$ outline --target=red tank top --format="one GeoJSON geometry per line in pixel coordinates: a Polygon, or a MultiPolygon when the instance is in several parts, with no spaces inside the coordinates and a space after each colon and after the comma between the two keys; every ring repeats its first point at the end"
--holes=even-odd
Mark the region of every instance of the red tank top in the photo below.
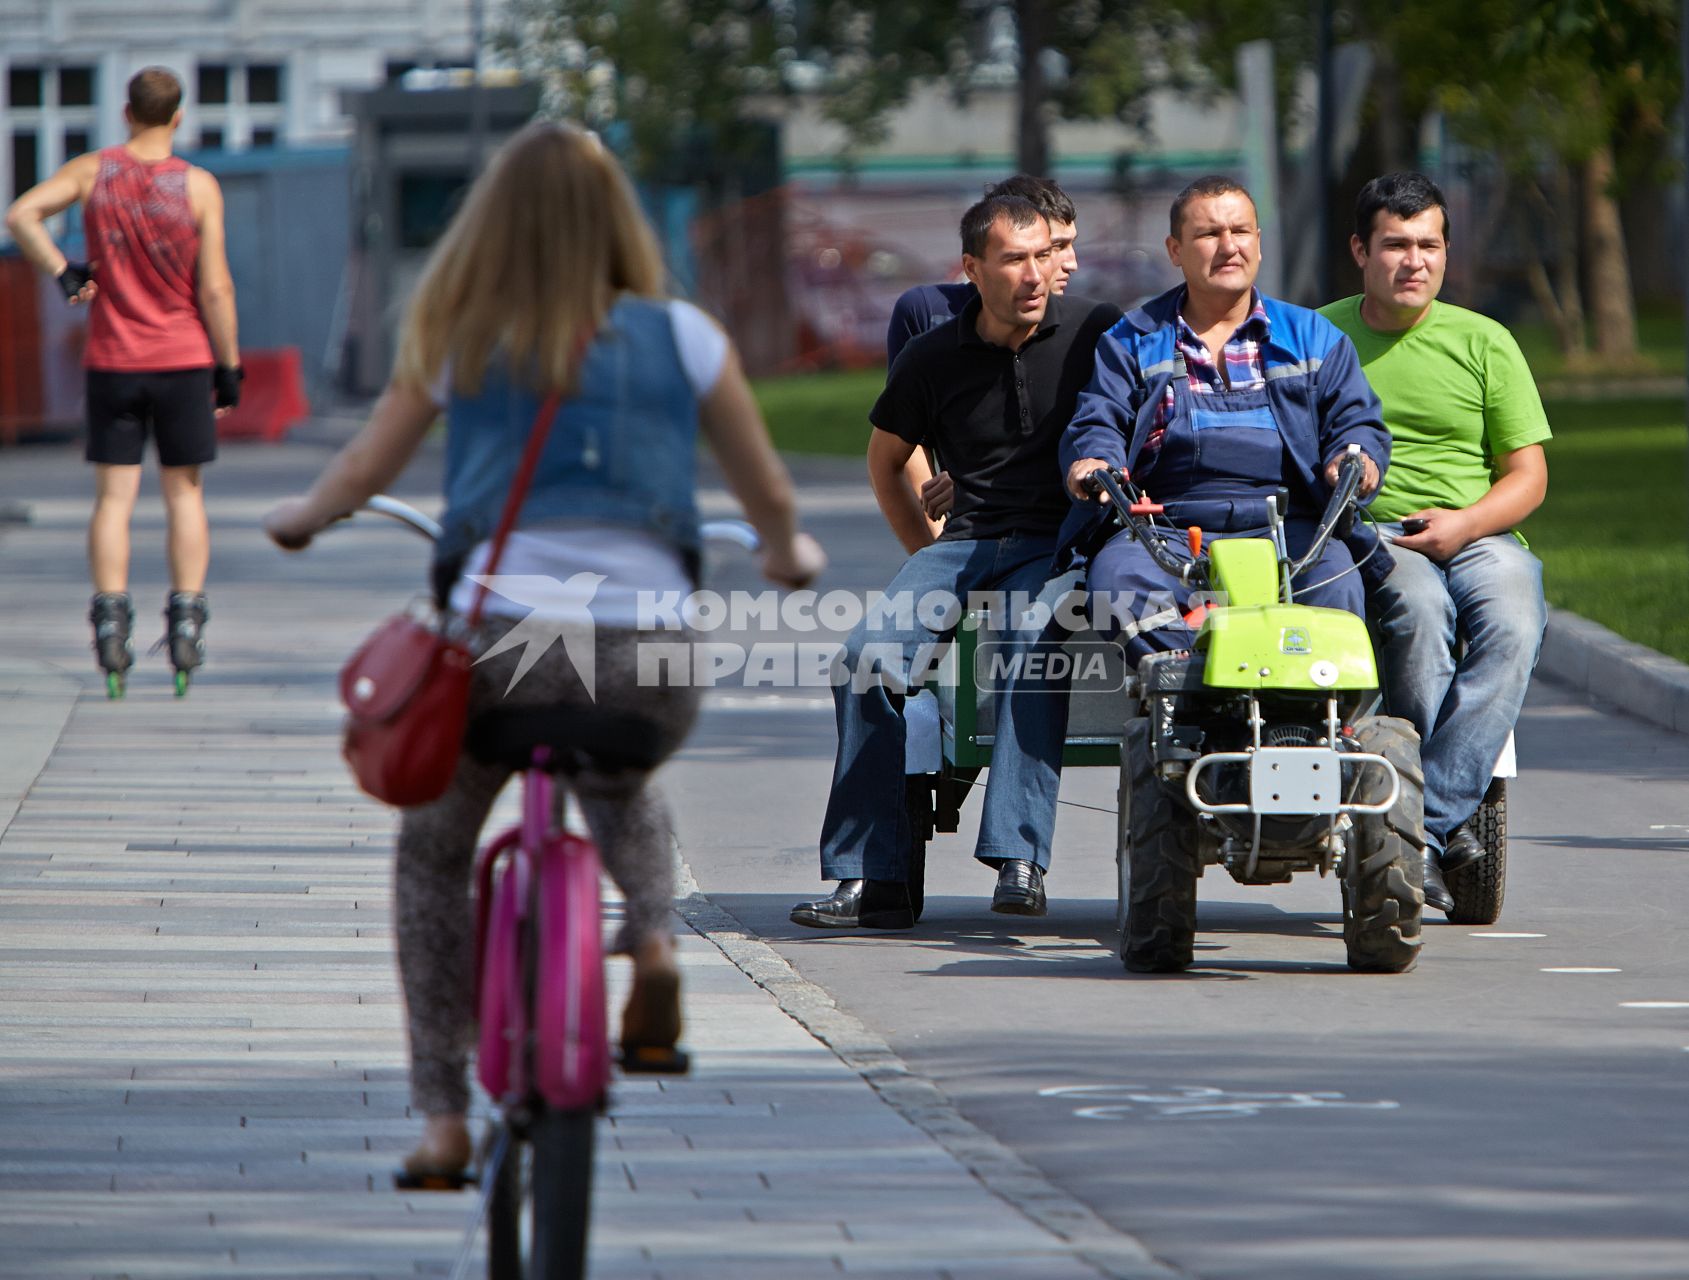
{"type": "Polygon", "coordinates": [[[200,238],[188,195],[188,163],[175,156],[156,162],[144,162],[119,145],[99,152],[99,171],[84,210],[85,232],[97,293],[90,307],[84,367],[112,371],[165,371],[209,367],[215,362],[199,311],[197,295],[197,266],[200,238]]]}

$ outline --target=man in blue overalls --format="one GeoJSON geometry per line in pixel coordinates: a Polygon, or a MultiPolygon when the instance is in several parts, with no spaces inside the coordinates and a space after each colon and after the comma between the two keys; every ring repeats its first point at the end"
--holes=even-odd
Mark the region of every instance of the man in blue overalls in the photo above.
{"type": "MultiPolygon", "coordinates": [[[[1261,535],[1267,524],[1266,502],[1280,487],[1289,491],[1286,536],[1292,555],[1306,550],[1346,447],[1358,443],[1364,456],[1363,497],[1375,492],[1389,458],[1390,438],[1350,340],[1316,312],[1260,296],[1253,286],[1259,269],[1259,231],[1254,203],[1247,191],[1230,179],[1209,176],[1189,185],[1173,202],[1167,252],[1186,281],[1126,315],[1099,341],[1094,374],[1061,441],[1061,463],[1074,504],[1060,538],[1066,554],[1089,556],[1088,586],[1108,600],[1132,663],[1150,652],[1190,647],[1194,635],[1183,620],[1189,596],[1124,529],[1109,536],[1106,514],[1081,486],[1087,474],[1107,466],[1122,468],[1166,511],[1168,549],[1186,558],[1185,526],[1222,536],[1261,535]]],[[[1295,585],[1297,602],[1364,612],[1364,590],[1349,548],[1334,539],[1295,585]]],[[[1381,549],[1373,558],[1381,568],[1388,557],[1381,549]]]]}

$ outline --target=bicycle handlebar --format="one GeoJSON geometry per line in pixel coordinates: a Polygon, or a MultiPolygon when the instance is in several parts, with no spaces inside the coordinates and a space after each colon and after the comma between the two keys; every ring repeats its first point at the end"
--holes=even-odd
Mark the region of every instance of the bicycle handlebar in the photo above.
{"type": "MultiPolygon", "coordinates": [[[[382,493],[371,497],[359,510],[387,517],[434,541],[441,537],[442,529],[437,521],[406,503],[382,493]]],[[[761,548],[760,538],[753,527],[745,521],[736,519],[718,519],[702,522],[699,537],[706,542],[726,542],[752,553],[761,548]]]]}
{"type": "Polygon", "coordinates": [[[378,494],[371,497],[361,510],[388,517],[403,524],[434,542],[439,540],[442,530],[438,522],[415,508],[401,501],[382,494],[378,494]]]}

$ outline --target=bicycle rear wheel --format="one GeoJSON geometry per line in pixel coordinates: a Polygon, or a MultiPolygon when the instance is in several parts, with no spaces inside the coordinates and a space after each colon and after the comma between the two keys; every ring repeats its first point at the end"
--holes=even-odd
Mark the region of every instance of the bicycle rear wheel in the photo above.
{"type": "Polygon", "coordinates": [[[593,1178],[596,1109],[589,1107],[547,1111],[538,1117],[529,1135],[532,1150],[530,1210],[531,1269],[526,1280],[582,1280],[585,1276],[593,1178]]]}

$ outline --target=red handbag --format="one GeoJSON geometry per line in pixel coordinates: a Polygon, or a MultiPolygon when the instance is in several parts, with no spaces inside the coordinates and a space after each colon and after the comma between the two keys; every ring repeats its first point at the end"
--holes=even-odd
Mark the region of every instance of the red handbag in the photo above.
{"type": "MultiPolygon", "coordinates": [[[[447,789],[456,771],[466,726],[473,659],[464,637],[479,624],[487,587],[480,582],[462,633],[448,633],[439,617],[430,622],[402,612],[386,620],[363,643],[340,671],[339,690],[348,712],[343,734],[343,754],[361,789],[374,798],[396,806],[420,805],[438,799],[447,789]]],[[[541,405],[498,525],[483,576],[493,576],[533,475],[545,437],[563,398],[554,393],[541,405]]]]}

